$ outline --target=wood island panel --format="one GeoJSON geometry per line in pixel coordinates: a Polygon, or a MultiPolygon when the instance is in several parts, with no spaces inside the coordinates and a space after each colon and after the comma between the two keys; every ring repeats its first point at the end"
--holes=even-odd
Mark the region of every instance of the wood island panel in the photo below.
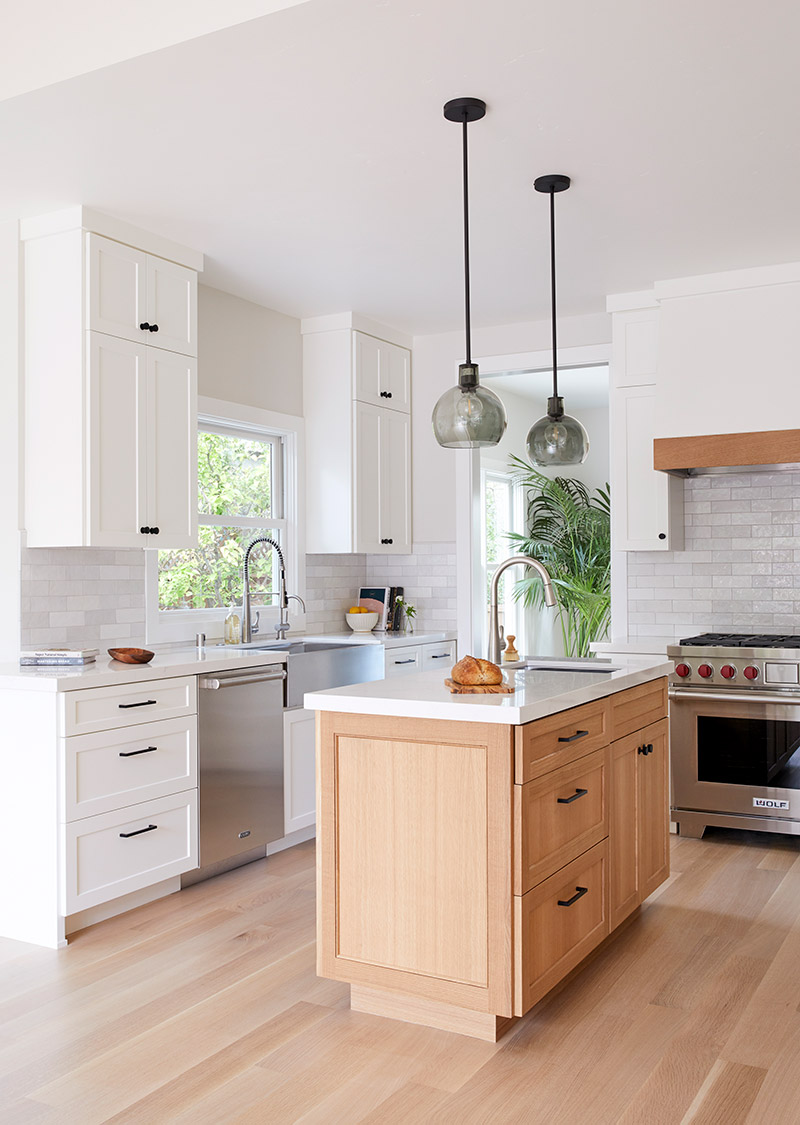
{"type": "Polygon", "coordinates": [[[611,729],[611,741],[615,740],[660,720],[667,715],[668,700],[667,693],[667,677],[660,678],[622,691],[610,697],[611,729]]]}
{"type": "Polygon", "coordinates": [[[512,1016],[512,890],[511,881],[513,754],[512,729],[508,726],[324,713],[318,716],[318,974],[371,988],[403,992],[433,1001],[508,1017],[512,1016]]]}

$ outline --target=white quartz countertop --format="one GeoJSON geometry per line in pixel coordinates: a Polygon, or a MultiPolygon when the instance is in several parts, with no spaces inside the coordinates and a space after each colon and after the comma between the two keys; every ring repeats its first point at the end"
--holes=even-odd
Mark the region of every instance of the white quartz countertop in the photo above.
{"type": "MultiPolygon", "coordinates": [[[[211,641],[204,649],[198,650],[194,645],[161,647],[153,645],[154,659],[146,665],[130,665],[118,662],[105,655],[98,656],[96,662],[77,667],[62,665],[21,667],[14,663],[0,664],[0,689],[27,690],[54,692],[106,686],[188,675],[218,672],[237,667],[248,668],[286,662],[286,651],[219,645],[211,641]]],[[[367,644],[391,647],[429,643],[455,639],[456,633],[437,632],[413,634],[348,633],[306,635],[290,633],[288,641],[319,641],[362,645],[367,644]]],[[[268,642],[269,638],[260,638],[255,644],[268,642]]]]}
{"type": "Polygon", "coordinates": [[[555,660],[552,668],[508,670],[505,678],[517,690],[512,694],[450,694],[440,670],[393,677],[380,681],[310,693],[305,696],[305,708],[323,711],[506,724],[517,725],[586,703],[669,674],[674,666],[671,661],[656,662],[651,658],[625,656],[613,661],[595,660],[580,662],[583,666],[597,665],[598,671],[579,671],[562,668],[555,660]],[[614,671],[599,671],[604,666],[614,671]]]}
{"type": "Polygon", "coordinates": [[[625,653],[647,655],[665,655],[667,646],[677,644],[679,639],[675,636],[668,637],[650,637],[629,639],[625,638],[602,642],[595,642],[590,645],[592,651],[601,655],[611,653],[625,653]]]}

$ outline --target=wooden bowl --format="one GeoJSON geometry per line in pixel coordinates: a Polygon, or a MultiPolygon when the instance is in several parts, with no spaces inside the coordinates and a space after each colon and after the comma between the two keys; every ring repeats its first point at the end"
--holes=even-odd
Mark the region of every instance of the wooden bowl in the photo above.
{"type": "Polygon", "coordinates": [[[155,654],[154,652],[146,649],[124,647],[122,648],[111,648],[107,650],[109,655],[116,661],[131,664],[145,664],[152,660],[155,654]]]}

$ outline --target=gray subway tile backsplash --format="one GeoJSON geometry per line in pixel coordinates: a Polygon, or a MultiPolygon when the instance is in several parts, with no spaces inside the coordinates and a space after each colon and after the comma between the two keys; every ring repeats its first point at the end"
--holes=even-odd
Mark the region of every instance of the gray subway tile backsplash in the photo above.
{"type": "Polygon", "coordinates": [[[754,473],[688,478],[684,483],[686,549],[679,552],[632,553],[628,558],[629,636],[635,638],[715,631],[759,630],[800,633],[800,523],[793,523],[800,506],[800,473],[754,473]],[[650,614],[655,620],[641,620],[650,614]]]}

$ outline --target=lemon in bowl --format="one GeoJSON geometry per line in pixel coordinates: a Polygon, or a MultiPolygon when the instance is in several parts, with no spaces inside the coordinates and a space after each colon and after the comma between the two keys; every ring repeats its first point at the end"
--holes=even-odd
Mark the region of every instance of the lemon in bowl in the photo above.
{"type": "Polygon", "coordinates": [[[355,632],[366,632],[371,631],[378,622],[379,614],[373,611],[354,612],[351,608],[351,611],[346,613],[346,620],[351,629],[355,632]]]}

